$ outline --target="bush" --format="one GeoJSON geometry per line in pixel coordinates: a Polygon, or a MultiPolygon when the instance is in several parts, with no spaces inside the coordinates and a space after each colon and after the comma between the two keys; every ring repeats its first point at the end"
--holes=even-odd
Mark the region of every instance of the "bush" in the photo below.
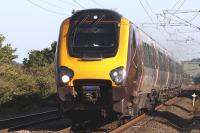
{"type": "Polygon", "coordinates": [[[39,105],[40,103],[44,103],[43,99],[48,99],[46,98],[51,97],[55,98],[54,96],[56,92],[56,88],[54,74],[54,64],[53,64],[55,49],[57,43],[56,42],[52,43],[51,48],[47,48],[41,51],[33,51],[29,54],[29,58],[28,58],[24,60],[24,64],[19,64],[13,61],[18,56],[14,55],[14,54],[16,50],[12,48],[10,44],[5,45],[3,43],[5,39],[5,37],[3,37],[0,33],[0,111],[3,109],[1,108],[6,106],[10,108],[14,108],[14,106],[20,109],[25,108],[23,107],[29,105],[34,104],[39,105]]]}

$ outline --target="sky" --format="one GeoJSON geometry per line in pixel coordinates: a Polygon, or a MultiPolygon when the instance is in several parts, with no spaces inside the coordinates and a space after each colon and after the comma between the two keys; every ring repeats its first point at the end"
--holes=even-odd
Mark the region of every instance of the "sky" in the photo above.
{"type": "Polygon", "coordinates": [[[6,43],[11,44],[13,48],[17,48],[17,53],[18,57],[17,62],[22,62],[23,58],[27,58],[29,50],[41,50],[50,46],[51,43],[58,40],[59,31],[60,25],[64,19],[70,16],[73,9],[78,10],[93,8],[102,8],[115,10],[127,18],[140,27],[147,33],[160,43],[164,47],[179,59],[182,60],[187,60],[200,57],[200,36],[198,26],[199,26],[200,14],[197,12],[189,12],[191,11],[199,11],[200,0],[50,0],[1,0],[0,17],[0,34],[3,34],[6,38],[6,43]],[[166,12],[175,14],[163,14],[163,10],[174,10],[166,12]],[[176,23],[181,23],[188,26],[179,25],[176,23]],[[184,13],[177,13],[179,12],[186,12],[184,13]]]}

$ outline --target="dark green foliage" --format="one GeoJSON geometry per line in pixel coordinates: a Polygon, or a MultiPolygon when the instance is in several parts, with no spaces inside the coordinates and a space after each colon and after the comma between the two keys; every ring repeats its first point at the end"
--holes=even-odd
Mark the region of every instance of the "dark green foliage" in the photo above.
{"type": "Polygon", "coordinates": [[[47,67],[32,68],[26,69],[22,67],[21,68],[17,68],[13,65],[0,64],[0,85],[1,83],[0,90],[0,104],[2,104],[14,99],[17,96],[23,95],[28,96],[36,94],[42,98],[48,97],[50,95],[56,92],[55,85],[53,64],[47,67]]]}
{"type": "Polygon", "coordinates": [[[16,49],[13,49],[10,44],[4,44],[5,38],[1,33],[0,35],[0,62],[3,63],[10,63],[14,61],[14,59],[16,59],[17,57],[18,56],[13,54],[16,52],[16,49]]]}
{"type": "Polygon", "coordinates": [[[0,114],[4,107],[22,109],[27,106],[33,104],[38,106],[44,103],[43,99],[49,99],[48,97],[55,95],[56,91],[55,81],[54,74],[54,56],[57,42],[53,42],[51,45],[51,48],[46,48],[41,51],[35,50],[31,51],[28,58],[24,59],[23,65],[12,61],[18,57],[14,54],[17,49],[13,49],[10,45],[3,45],[5,38],[0,34],[0,114]]]}
{"type": "Polygon", "coordinates": [[[57,42],[53,42],[51,45],[51,48],[46,48],[40,51],[38,50],[33,50],[29,53],[29,57],[24,59],[23,63],[25,67],[37,67],[42,66],[40,67],[48,66],[48,65],[53,63],[54,61],[54,57],[56,49],[57,42]]]}

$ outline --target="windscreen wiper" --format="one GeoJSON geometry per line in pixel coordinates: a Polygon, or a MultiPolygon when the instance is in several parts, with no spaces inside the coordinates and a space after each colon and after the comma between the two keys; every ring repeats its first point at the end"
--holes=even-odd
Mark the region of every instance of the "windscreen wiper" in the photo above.
{"type": "Polygon", "coordinates": [[[106,16],[104,15],[103,15],[100,17],[94,22],[92,23],[96,25],[97,24],[106,16]]]}
{"type": "Polygon", "coordinates": [[[90,16],[89,14],[86,14],[82,20],[78,22],[76,23],[78,24],[75,24],[73,29],[74,29],[73,33],[76,32],[77,29],[79,25],[84,23],[90,16]]]}

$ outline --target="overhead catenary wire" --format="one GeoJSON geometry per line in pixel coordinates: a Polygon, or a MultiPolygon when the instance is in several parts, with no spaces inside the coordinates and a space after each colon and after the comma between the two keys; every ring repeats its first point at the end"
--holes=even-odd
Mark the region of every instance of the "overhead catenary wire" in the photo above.
{"type": "MultiPolygon", "coordinates": [[[[172,10],[178,5],[180,5],[178,4],[182,1],[181,5],[175,10],[178,10],[182,7],[186,0],[182,0],[184,1],[180,0],[178,1],[177,1],[173,7],[170,9],[172,10]]],[[[170,15],[169,20],[170,20],[171,20],[171,16],[170,15]]],[[[170,22],[170,21],[169,21],[169,22],[170,22]]]]}
{"type": "MultiPolygon", "coordinates": [[[[182,39],[183,40],[179,39],[176,39],[172,40],[174,39],[170,40],[166,40],[169,41],[173,41],[177,43],[177,42],[181,42],[181,44],[185,44],[182,42],[186,42],[184,43],[189,44],[189,42],[193,42],[199,45],[200,45],[200,41],[199,43],[197,40],[190,36],[189,35],[185,36],[183,33],[179,32],[179,29],[178,32],[173,33],[177,35],[178,33],[179,38],[181,37],[182,39]]],[[[175,29],[175,31],[176,31],[176,30],[175,29]]]]}
{"type": "Polygon", "coordinates": [[[67,5],[67,4],[74,5],[75,5],[83,9],[85,9],[85,8],[81,3],[76,0],[68,1],[70,0],[57,0],[59,1],[67,5]]]}
{"type": "Polygon", "coordinates": [[[198,11],[190,20],[187,21],[190,22],[191,22],[198,17],[199,13],[198,11]]]}
{"type": "MultiPolygon", "coordinates": [[[[166,26],[162,26],[165,32],[169,35],[169,39],[172,39],[172,35],[174,34],[168,32],[168,29],[167,31],[166,26]]],[[[178,52],[177,55],[180,59],[181,55],[180,52],[179,54],[178,52]]],[[[161,23],[160,19],[157,17],[157,20],[161,23]]],[[[177,47],[177,45],[173,45],[175,46],[176,49],[177,47]]],[[[166,37],[166,42],[168,40],[166,37]]],[[[174,52],[172,51],[171,51],[172,53],[174,52]]],[[[165,24],[166,24],[166,23],[165,22],[165,24]]]]}
{"type": "Polygon", "coordinates": [[[200,30],[200,27],[197,26],[184,19],[180,18],[180,17],[173,14],[172,13],[173,16],[184,22],[188,24],[192,27],[197,29],[200,30]]]}
{"type": "MultiPolygon", "coordinates": [[[[147,4],[147,5],[151,11],[153,15],[154,13],[155,15],[155,13],[151,7],[151,6],[148,1],[149,0],[145,0],[145,1],[147,4]]],[[[170,38],[169,32],[167,31],[165,25],[164,27],[165,23],[164,25],[160,25],[157,23],[159,25],[156,26],[162,26],[163,30],[169,35],[170,38]]],[[[165,39],[167,39],[167,37],[157,28],[159,27],[155,28],[158,30],[165,39]]],[[[157,22],[158,22],[161,23],[159,19],[158,18],[157,16],[156,19],[157,17],[157,22]]]]}
{"type": "MultiPolygon", "coordinates": [[[[173,17],[177,19],[172,19],[172,20],[177,22],[180,23],[180,22],[184,24],[184,23],[189,25],[185,25],[185,26],[189,26],[193,28],[195,28],[199,30],[200,30],[200,27],[193,24],[189,21],[182,18],[174,14],[171,14],[170,18],[171,17],[173,16],[173,17]]],[[[163,17],[163,18],[167,18],[167,16],[165,15],[163,16],[163,14],[156,14],[163,17]]],[[[169,18],[169,17],[168,16],[168,18],[169,18]]]]}
{"type": "Polygon", "coordinates": [[[184,19],[188,19],[189,18],[191,19],[187,21],[190,22],[192,21],[199,15],[200,11],[200,10],[196,11],[180,10],[163,10],[163,13],[166,14],[184,14],[193,13],[197,13],[193,15],[192,16],[192,18],[190,18],[191,16],[186,18],[184,19]],[[174,12],[175,11],[177,12],[174,12]]]}
{"type": "Polygon", "coordinates": [[[164,14],[178,14],[191,13],[200,12],[200,10],[162,10],[164,14]]]}
{"type": "MultiPolygon", "coordinates": [[[[150,18],[151,22],[154,23],[153,19],[152,18],[149,14],[148,12],[140,0],[139,0],[140,4],[149,18],[150,18]]],[[[165,40],[168,38],[164,35],[166,34],[163,34],[163,31],[162,33],[158,27],[154,29],[156,29],[160,34],[162,36],[163,36],[164,40],[165,40]]],[[[149,6],[149,7],[152,13],[154,14],[154,12],[151,7],[149,3],[146,4],[149,6]]],[[[155,40],[153,38],[154,41],[158,43],[161,47],[166,50],[166,49],[163,45],[161,46],[160,43],[159,43],[155,40]]],[[[144,32],[143,29],[142,31],[144,32]]],[[[172,54],[173,54],[173,53],[172,52],[172,54]]]]}
{"type": "Polygon", "coordinates": [[[172,7],[171,9],[174,9],[179,3],[180,2],[183,0],[178,0],[172,7]]]}
{"type": "MultiPolygon", "coordinates": [[[[166,26],[189,26],[193,25],[193,27],[196,26],[190,23],[189,22],[194,19],[199,15],[195,15],[194,18],[193,16],[191,20],[190,18],[190,21],[188,21],[186,20],[184,21],[183,22],[184,18],[181,23],[180,24],[180,20],[179,23],[175,24],[177,23],[172,24],[174,23],[169,23],[171,24],[167,23],[169,24],[165,23],[161,23],[159,19],[157,18],[160,23],[151,23],[153,24],[157,24],[155,25],[159,24],[158,25],[163,27],[163,28],[167,34],[171,34],[171,33],[170,33],[166,30],[166,26]],[[184,22],[186,21],[187,21],[187,22],[184,22]]],[[[195,12],[200,12],[198,11],[183,11],[185,12],[181,11],[183,12],[177,12],[180,13],[195,12]]],[[[182,7],[185,1],[186,0],[182,1],[179,7],[179,8],[182,7]]],[[[153,12],[149,4],[147,2],[147,6],[148,5],[150,10],[152,11],[150,12],[153,12]]],[[[176,14],[176,12],[172,12],[174,13],[170,13],[172,14],[176,14]]],[[[174,11],[178,11],[180,10],[176,10],[174,11]]],[[[172,34],[176,34],[177,33],[173,33],[172,34]]],[[[191,41],[193,40],[191,39],[189,40],[191,41]]],[[[197,29],[199,28],[197,27],[196,27],[197,29]]],[[[189,39],[186,40],[188,41],[189,39]]],[[[151,24],[150,22],[149,24],[151,24]]]]}
{"type": "Polygon", "coordinates": [[[67,5],[72,5],[77,6],[77,4],[68,0],[57,0],[67,5]]]}
{"type": "Polygon", "coordinates": [[[104,8],[104,6],[95,0],[90,0],[97,5],[102,8],[104,8]]]}
{"type": "Polygon", "coordinates": [[[159,23],[142,23],[143,27],[145,25],[155,25],[164,27],[167,26],[191,26],[189,24],[181,23],[166,23],[159,21],[159,23]]]}
{"type": "Polygon", "coordinates": [[[192,30],[184,31],[180,30],[182,31],[178,30],[180,31],[176,33],[179,34],[179,33],[182,34],[183,33],[184,34],[191,33],[200,32],[200,31],[192,30]]]}
{"type": "Polygon", "coordinates": [[[53,7],[55,7],[59,9],[66,9],[66,8],[59,6],[48,1],[42,0],[38,0],[44,3],[53,7]]]}
{"type": "Polygon", "coordinates": [[[59,12],[46,8],[30,0],[27,0],[28,2],[37,7],[41,9],[54,14],[63,15],[69,15],[67,13],[59,12]]]}
{"type": "Polygon", "coordinates": [[[139,0],[139,2],[142,7],[149,18],[152,22],[153,22],[153,21],[152,17],[151,17],[146,9],[142,3],[141,0],[139,0]]]}
{"type": "Polygon", "coordinates": [[[190,30],[176,29],[172,28],[174,32],[169,33],[172,34],[176,34],[174,35],[181,34],[187,34],[200,32],[200,31],[196,30],[190,30]]]}
{"type": "Polygon", "coordinates": [[[148,1],[149,0],[145,0],[145,1],[147,4],[147,5],[152,13],[154,14],[154,12],[151,7],[148,1]]]}
{"type": "MultiPolygon", "coordinates": [[[[187,36],[187,38],[189,38],[191,42],[193,42],[199,45],[200,45],[200,42],[193,38],[194,37],[187,36]]],[[[180,36],[185,37],[183,34],[180,36]]]]}
{"type": "Polygon", "coordinates": [[[187,0],[183,0],[179,7],[176,9],[178,10],[183,6],[186,1],[187,0]]]}
{"type": "MultiPolygon", "coordinates": [[[[162,26],[164,30],[169,36],[171,38],[170,36],[172,35],[167,31],[166,27],[166,23],[162,23],[164,24],[159,26],[162,26]]],[[[157,21],[161,24],[162,24],[159,18],[157,16],[157,21]]]]}
{"type": "MultiPolygon", "coordinates": [[[[156,16],[157,20],[158,23],[155,25],[159,26],[163,26],[162,27],[165,33],[166,32],[167,33],[169,38],[171,39],[173,38],[171,38],[173,33],[168,32],[168,30],[166,28],[167,23],[164,22],[163,24],[158,17],[159,16],[156,16]]],[[[149,4],[148,0],[145,0],[146,3],[152,13],[155,14],[155,13],[152,9],[150,4],[149,4]]],[[[163,34],[158,28],[157,30],[165,37],[165,35],[163,35],[163,34]]],[[[178,24],[168,24],[168,25],[175,26],[178,24]]],[[[166,40],[167,42],[167,38],[165,38],[166,40]]],[[[181,26],[182,23],[180,23],[181,26]]],[[[179,54],[178,54],[179,56],[181,55],[179,54]]],[[[183,6],[183,3],[182,4],[183,6]]],[[[186,25],[186,24],[185,23],[185,25],[186,25]]],[[[176,46],[176,45],[175,44],[175,46],[176,46]]],[[[178,26],[179,26],[179,25],[178,25],[178,26]]]]}
{"type": "Polygon", "coordinates": [[[172,16],[167,17],[165,13],[159,13],[161,14],[156,14],[158,18],[159,16],[163,17],[163,19],[168,21],[167,24],[174,23],[176,23],[174,22],[185,24],[181,21],[180,23],[180,20],[175,19],[171,18],[172,16]]]}
{"type": "MultiPolygon", "coordinates": [[[[169,38],[173,37],[172,38],[172,39],[165,39],[169,41],[169,40],[173,41],[173,39],[173,38],[177,36],[179,38],[174,39],[174,44],[177,44],[179,40],[180,42],[181,40],[181,44],[184,44],[185,41],[185,44],[192,44],[189,42],[193,42],[193,44],[200,44],[200,42],[197,40],[191,37],[187,36],[187,38],[182,36],[183,37],[179,36],[183,34],[188,35],[184,33],[188,33],[200,32],[200,27],[191,23],[191,21],[192,21],[198,17],[200,11],[196,11],[180,10],[180,8],[182,8],[186,1],[187,0],[178,0],[168,12],[163,11],[163,13],[162,15],[160,14],[163,18],[164,19],[160,21],[159,16],[158,14],[157,17],[157,21],[158,23],[151,21],[153,23],[149,23],[150,25],[152,24],[156,26],[162,26],[164,30],[168,35],[172,33],[173,34],[175,34],[169,38]],[[172,32],[168,32],[168,27],[166,30],[166,26],[168,26],[172,28],[178,26],[185,26],[189,27],[186,29],[190,29],[192,27],[198,29],[195,31],[189,31],[177,32],[173,33],[173,29],[172,32]],[[187,13],[195,13],[195,14],[187,18],[183,18],[176,15],[176,14],[185,14],[187,13]],[[165,15],[170,14],[167,16],[165,15]],[[178,16],[179,18],[177,18],[178,16]],[[168,21],[165,21],[166,20],[168,21]]],[[[146,4],[152,13],[153,13],[153,11],[149,3],[148,4],[148,0],[144,0],[146,1],[146,4]]],[[[147,16],[150,18],[148,14],[150,14],[150,12],[146,11],[144,12],[147,12],[147,16]]],[[[144,5],[140,4],[144,7],[142,8],[145,8],[144,5]]],[[[141,0],[140,3],[142,3],[141,0]]],[[[181,47],[180,47],[181,49],[183,48],[181,47]]],[[[171,31],[170,29],[169,31],[171,31]]],[[[176,46],[178,45],[174,45],[176,46]]]]}
{"type": "MultiPolygon", "coordinates": [[[[180,3],[178,2],[182,1],[180,5],[176,10],[179,10],[184,4],[186,0],[182,0],[184,1],[180,0],[176,3],[180,3]]],[[[176,6],[177,5],[179,4],[175,4],[171,9],[172,11],[176,6]]],[[[176,12],[176,11],[175,10],[175,12],[176,12]]]]}
{"type": "MultiPolygon", "coordinates": [[[[187,35],[186,37],[184,34],[184,32],[180,32],[179,30],[174,30],[178,32],[172,33],[179,36],[180,39],[180,37],[184,40],[180,41],[182,40],[179,41],[182,42],[182,45],[184,41],[187,45],[188,43],[189,42],[195,42],[196,41],[196,44],[200,44],[198,41],[197,42],[195,38],[194,40],[194,38],[187,35]]],[[[180,40],[177,39],[173,41],[176,42],[176,43],[180,40]]],[[[192,31],[192,32],[196,32],[198,31],[192,31]]],[[[187,32],[186,30],[185,32],[187,32]]],[[[198,33],[199,32],[200,32],[199,30],[198,33]]],[[[174,40],[170,40],[172,41],[174,40]]],[[[168,41],[169,41],[169,40],[168,39],[168,41]]],[[[190,32],[191,32],[191,31],[190,31],[190,32]]]]}
{"type": "MultiPolygon", "coordinates": [[[[149,18],[150,19],[152,23],[154,23],[153,19],[148,12],[142,3],[141,0],[139,0],[139,2],[142,7],[149,18]]],[[[167,38],[160,30],[158,27],[154,29],[156,29],[156,30],[160,32],[160,33],[163,37],[165,40],[167,38]]],[[[151,8],[150,11],[151,9],[153,14],[153,11],[150,5],[151,4],[147,4],[149,5],[149,8],[151,8]]]]}
{"type": "Polygon", "coordinates": [[[74,4],[75,3],[83,9],[85,9],[85,7],[80,3],[76,0],[73,0],[74,4]]]}

